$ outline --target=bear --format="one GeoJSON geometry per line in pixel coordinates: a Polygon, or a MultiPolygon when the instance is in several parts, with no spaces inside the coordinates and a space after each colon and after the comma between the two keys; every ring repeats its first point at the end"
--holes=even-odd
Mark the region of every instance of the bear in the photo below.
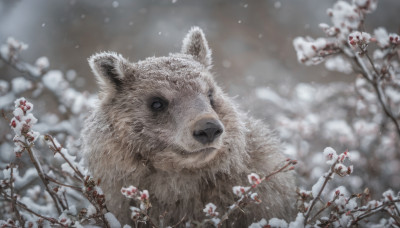
{"type": "MultiPolygon", "coordinates": [[[[286,161],[279,139],[269,127],[240,110],[237,105],[217,84],[211,71],[212,63],[210,48],[203,32],[199,27],[192,27],[183,40],[181,52],[162,57],[150,57],[138,62],[132,63],[119,54],[111,52],[96,53],[88,59],[89,64],[100,88],[97,103],[85,121],[82,133],[82,150],[89,169],[94,177],[101,180],[100,185],[105,195],[107,207],[119,220],[122,224],[134,224],[129,207],[135,204],[121,194],[121,188],[132,185],[142,190],[149,190],[151,206],[149,215],[154,223],[158,223],[161,214],[165,225],[188,224],[193,221],[201,221],[208,218],[202,210],[209,203],[213,203],[222,216],[238,198],[231,189],[235,186],[249,186],[248,175],[253,172],[263,176],[270,174],[286,161]]],[[[276,174],[273,178],[260,184],[256,190],[262,203],[258,204],[250,203],[243,209],[231,214],[228,220],[221,225],[225,227],[244,227],[263,218],[267,219],[275,217],[289,221],[296,215],[295,205],[296,201],[294,170],[276,174]]]]}

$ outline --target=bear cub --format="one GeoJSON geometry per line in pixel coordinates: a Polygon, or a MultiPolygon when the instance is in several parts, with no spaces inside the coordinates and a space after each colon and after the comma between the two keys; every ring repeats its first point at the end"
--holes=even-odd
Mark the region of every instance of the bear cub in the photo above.
{"type": "MultiPolygon", "coordinates": [[[[122,224],[133,224],[129,207],[134,205],[120,193],[121,188],[132,185],[142,190],[149,190],[152,207],[148,213],[156,224],[160,215],[164,215],[164,225],[173,225],[184,219],[181,225],[191,221],[200,221],[207,219],[202,209],[210,202],[216,205],[221,215],[239,198],[231,191],[234,186],[250,186],[247,177],[250,173],[258,173],[261,177],[272,173],[287,160],[282,153],[279,141],[268,127],[239,110],[236,105],[222,90],[215,81],[211,72],[211,51],[201,29],[193,26],[184,39],[181,52],[164,57],[151,57],[135,63],[130,62],[119,54],[108,52],[99,53],[89,57],[89,63],[100,87],[99,99],[96,106],[86,121],[82,135],[84,156],[88,164],[89,169],[95,178],[101,179],[101,187],[105,194],[108,209],[115,214],[122,224]]],[[[268,219],[274,217],[289,220],[295,216],[295,183],[292,171],[278,174],[258,186],[257,191],[262,204],[250,204],[242,210],[236,210],[223,225],[229,227],[245,227],[263,218],[268,219]]]]}

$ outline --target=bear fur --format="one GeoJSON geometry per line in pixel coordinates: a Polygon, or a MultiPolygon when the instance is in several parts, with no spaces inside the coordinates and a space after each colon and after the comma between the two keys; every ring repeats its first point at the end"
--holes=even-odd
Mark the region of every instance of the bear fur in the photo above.
{"type": "MultiPolygon", "coordinates": [[[[238,109],[236,104],[224,93],[214,80],[210,72],[211,64],[211,51],[201,29],[194,26],[184,39],[181,53],[170,54],[166,57],[151,57],[135,63],[130,62],[118,54],[109,52],[96,54],[89,58],[89,63],[101,89],[97,105],[86,121],[82,135],[84,156],[94,177],[101,179],[101,187],[105,194],[108,209],[115,214],[122,224],[131,223],[129,206],[134,205],[120,193],[121,188],[132,185],[140,189],[149,191],[151,204],[150,215],[155,223],[159,221],[159,216],[165,214],[164,225],[174,225],[184,218],[183,224],[188,221],[201,221],[206,218],[203,209],[210,202],[216,205],[221,215],[239,198],[233,194],[232,186],[249,186],[247,175],[255,172],[261,177],[270,174],[284,163],[286,159],[282,154],[280,142],[270,129],[261,122],[250,117],[238,109]],[[220,134],[211,142],[202,143],[195,139],[193,128],[202,119],[213,119],[220,128],[220,134]]],[[[262,183],[257,189],[262,204],[250,204],[242,211],[238,209],[223,226],[245,227],[263,218],[267,219],[277,217],[288,221],[295,216],[295,184],[293,172],[289,171],[277,174],[271,179],[262,183]]]]}

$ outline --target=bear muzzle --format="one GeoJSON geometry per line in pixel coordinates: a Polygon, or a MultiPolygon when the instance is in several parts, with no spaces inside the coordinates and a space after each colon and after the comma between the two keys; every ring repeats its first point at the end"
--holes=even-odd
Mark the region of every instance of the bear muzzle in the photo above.
{"type": "Polygon", "coordinates": [[[216,140],[223,132],[224,130],[222,125],[220,121],[216,119],[212,118],[204,118],[199,120],[194,124],[193,133],[193,138],[204,145],[210,144],[216,140]]]}

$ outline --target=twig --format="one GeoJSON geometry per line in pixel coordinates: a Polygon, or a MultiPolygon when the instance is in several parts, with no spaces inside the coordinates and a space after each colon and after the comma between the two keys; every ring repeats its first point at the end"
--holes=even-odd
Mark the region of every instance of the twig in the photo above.
{"type": "MultiPolygon", "coordinates": [[[[36,216],[46,220],[54,224],[55,223],[60,225],[64,227],[66,227],[66,226],[57,220],[53,218],[44,216],[30,209],[29,208],[29,207],[22,203],[16,200],[15,202],[17,206],[18,206],[32,214],[36,216]]],[[[0,194],[7,200],[12,201],[12,200],[9,195],[0,190],[0,194]]]]}
{"type": "MultiPolygon", "coordinates": [[[[286,164],[280,168],[268,175],[262,178],[261,177],[261,182],[260,184],[251,186],[251,188],[244,192],[243,195],[243,196],[247,196],[250,191],[251,191],[258,186],[264,181],[268,181],[269,180],[275,175],[283,171],[291,165],[294,165],[298,162],[294,160],[288,160],[286,164]]],[[[235,202],[234,206],[229,209],[221,218],[219,225],[226,221],[233,212],[234,211],[239,208],[240,208],[240,204],[245,197],[242,198],[235,202]]],[[[291,168],[290,166],[289,170],[291,168]]]]}
{"type": "Polygon", "coordinates": [[[15,206],[16,206],[16,198],[14,196],[14,188],[13,184],[14,180],[13,173],[14,165],[12,162],[10,165],[11,172],[10,170],[10,186],[11,196],[12,210],[14,211],[17,218],[20,223],[21,227],[22,226],[25,224],[24,220],[15,206]]]}
{"type": "Polygon", "coordinates": [[[32,69],[36,67],[28,63],[23,62],[19,62],[17,61],[13,63],[13,62],[8,60],[5,58],[0,54],[0,59],[5,63],[13,68],[19,72],[30,76],[33,80],[38,81],[40,80],[41,76],[45,74],[47,72],[44,70],[42,70],[38,72],[40,74],[36,74],[32,72],[32,69]]]}
{"type": "Polygon", "coordinates": [[[374,76],[369,74],[369,69],[365,65],[363,61],[357,53],[355,53],[355,57],[352,58],[355,62],[362,70],[361,74],[373,87],[378,98],[378,100],[383,109],[385,113],[391,120],[395,125],[397,132],[397,133],[400,138],[400,126],[397,120],[394,116],[389,107],[384,99],[384,95],[380,87],[379,82],[380,81],[379,77],[379,73],[375,67],[373,63],[366,50],[360,48],[362,52],[363,55],[367,56],[367,58],[372,66],[376,75],[376,77],[372,77],[374,76]]]}
{"type": "MultiPolygon", "coordinates": [[[[35,167],[39,176],[45,187],[47,192],[49,193],[51,197],[55,204],[55,206],[59,214],[61,214],[61,210],[59,207],[59,203],[54,193],[49,187],[49,183],[38,160],[31,147],[25,144],[25,147],[30,157],[31,161],[35,167]]],[[[65,206],[61,204],[62,208],[63,207],[65,206]]],[[[65,209],[67,208],[63,208],[63,210],[65,209]]]]}
{"type": "MultiPolygon", "coordinates": [[[[321,213],[332,205],[333,205],[332,203],[331,204],[327,204],[316,213],[310,220],[311,222],[315,220],[320,213],[321,213]]],[[[334,199],[330,202],[334,202],[338,197],[336,194],[334,198],[334,199]]]]}
{"type": "Polygon", "coordinates": [[[325,180],[320,190],[317,195],[312,202],[311,205],[307,211],[304,221],[304,225],[306,225],[308,221],[308,217],[310,216],[311,212],[317,201],[317,199],[319,199],[322,193],[328,182],[331,178],[331,177],[334,172],[334,168],[337,163],[338,163],[338,158],[335,163],[331,166],[330,171],[326,177],[325,176],[325,180]]]}
{"type": "Polygon", "coordinates": [[[172,228],[176,227],[183,222],[187,215],[186,213],[179,222],[172,226],[172,228]]]}
{"type": "Polygon", "coordinates": [[[45,174],[46,179],[47,179],[52,182],[62,186],[71,188],[80,192],[82,192],[82,189],[79,187],[75,186],[62,183],[51,177],[45,174]]]}
{"type": "Polygon", "coordinates": [[[45,135],[45,140],[50,140],[53,146],[53,148],[51,148],[55,153],[59,153],[68,164],[81,179],[83,180],[84,177],[82,173],[74,166],[72,164],[65,156],[62,152],[61,154],[61,148],[58,148],[55,143],[53,139],[50,135],[45,135]]]}

